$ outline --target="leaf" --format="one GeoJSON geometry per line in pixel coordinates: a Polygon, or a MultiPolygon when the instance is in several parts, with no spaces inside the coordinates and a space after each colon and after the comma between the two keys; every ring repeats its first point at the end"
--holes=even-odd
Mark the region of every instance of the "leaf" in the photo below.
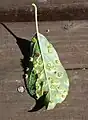
{"type": "Polygon", "coordinates": [[[33,36],[32,42],[35,43],[33,50],[33,56],[32,54],[33,62],[33,68],[31,72],[28,76],[28,87],[31,95],[35,95],[37,100],[42,96],[45,94],[46,94],[46,96],[43,102],[48,110],[53,109],[57,103],[60,103],[65,100],[66,97],[68,93],[69,87],[69,80],[66,72],[60,61],[56,51],[55,50],[51,43],[49,43],[47,39],[43,35],[39,33],[39,39],[35,36],[34,38],[33,36]]]}

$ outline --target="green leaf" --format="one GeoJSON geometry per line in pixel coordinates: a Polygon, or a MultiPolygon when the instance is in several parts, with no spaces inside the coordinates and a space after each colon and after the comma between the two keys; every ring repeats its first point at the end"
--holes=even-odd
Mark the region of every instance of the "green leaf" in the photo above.
{"type": "Polygon", "coordinates": [[[49,43],[45,36],[39,33],[38,36],[39,34],[38,38],[34,37],[32,38],[32,42],[36,43],[35,44],[33,50],[33,56],[32,54],[33,62],[33,68],[31,72],[28,76],[28,86],[30,93],[32,96],[35,95],[37,100],[42,96],[45,94],[46,94],[44,101],[43,101],[47,109],[48,110],[53,109],[57,103],[59,103],[63,102],[68,94],[69,88],[69,80],[66,72],[60,61],[56,51],[55,50],[51,43],[49,43]]]}

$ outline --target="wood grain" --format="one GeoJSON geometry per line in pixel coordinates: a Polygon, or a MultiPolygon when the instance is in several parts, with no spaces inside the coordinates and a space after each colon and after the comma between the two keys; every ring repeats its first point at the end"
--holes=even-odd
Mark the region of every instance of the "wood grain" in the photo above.
{"type": "MultiPolygon", "coordinates": [[[[88,0],[38,0],[34,1],[38,7],[38,16],[40,21],[50,21],[67,20],[87,20],[88,18],[88,0]]],[[[25,22],[34,21],[34,10],[32,6],[32,4],[33,0],[14,0],[16,1],[10,0],[4,0],[0,2],[0,22],[4,21],[5,22],[25,22]]]]}

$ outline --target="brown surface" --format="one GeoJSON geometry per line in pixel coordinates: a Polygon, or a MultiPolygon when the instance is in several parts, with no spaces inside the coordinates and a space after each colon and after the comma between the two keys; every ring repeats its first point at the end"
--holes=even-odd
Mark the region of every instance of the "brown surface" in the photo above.
{"type": "MultiPolygon", "coordinates": [[[[80,20],[78,19],[83,20],[88,19],[88,0],[36,0],[35,4],[36,3],[38,7],[38,12],[39,20],[42,21],[49,21],[66,20],[80,20]]],[[[12,21],[19,21],[23,22],[22,21],[26,22],[29,21],[33,21],[34,19],[34,12],[33,8],[31,4],[32,4],[33,0],[4,0],[0,2],[0,22],[3,21],[11,22],[12,21]]]]}
{"type": "MultiPolygon", "coordinates": [[[[27,112],[34,104],[34,100],[28,95],[26,91],[25,92],[21,94],[17,92],[17,88],[19,85],[23,85],[24,87],[24,83],[22,77],[22,73],[23,75],[22,69],[20,65],[20,58],[22,58],[21,52],[15,42],[15,40],[0,24],[0,120],[35,120],[33,119],[40,120],[88,120],[88,70],[81,70],[67,71],[69,76],[70,82],[70,89],[69,94],[65,101],[61,104],[56,106],[56,108],[50,111],[45,111],[42,109],[39,111],[33,113],[31,112],[27,112]]],[[[61,22],[40,22],[40,29],[41,33],[45,35],[52,43],[56,49],[65,68],[70,68],[83,67],[88,66],[88,35],[88,21],[73,21],[71,22],[65,21],[61,22]],[[50,31],[49,33],[45,33],[48,28],[50,31]]],[[[32,36],[35,31],[35,26],[34,22],[30,23],[24,22],[26,23],[6,23],[11,30],[16,34],[21,37],[26,38],[30,40],[32,36]]]]}
{"type": "Polygon", "coordinates": [[[18,8],[18,7],[31,6],[29,5],[33,2],[37,3],[35,4],[40,4],[43,5],[45,4],[48,5],[46,4],[51,5],[62,4],[66,4],[79,3],[83,3],[88,2],[88,0],[14,0],[16,1],[12,0],[3,0],[0,5],[0,7],[7,8],[12,8],[10,7],[18,8]],[[35,1],[36,1],[37,2],[35,2],[35,1]]]}

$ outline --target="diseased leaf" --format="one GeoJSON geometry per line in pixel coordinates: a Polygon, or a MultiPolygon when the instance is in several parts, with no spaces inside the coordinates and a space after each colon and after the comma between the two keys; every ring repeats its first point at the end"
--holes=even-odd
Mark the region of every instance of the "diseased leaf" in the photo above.
{"type": "Polygon", "coordinates": [[[32,68],[31,72],[29,68],[30,73],[29,71],[28,74],[28,88],[31,96],[36,96],[34,97],[37,101],[38,100],[43,96],[45,96],[42,102],[43,102],[47,109],[48,110],[53,109],[57,103],[60,103],[65,100],[66,97],[68,93],[69,87],[69,80],[66,72],[60,61],[56,51],[55,50],[51,43],[49,43],[45,36],[39,33],[38,29],[37,16],[37,8],[35,4],[31,4],[35,7],[35,11],[36,29],[36,33],[37,33],[32,39],[32,41],[34,45],[32,56],[30,59],[33,65],[33,70],[32,68]]]}
{"type": "Polygon", "coordinates": [[[28,77],[28,84],[29,90],[31,95],[36,95],[36,99],[38,99],[45,94],[46,94],[46,96],[43,102],[44,102],[47,109],[53,109],[57,103],[61,103],[66,97],[68,93],[69,87],[69,80],[66,72],[60,61],[56,52],[54,48],[51,43],[49,43],[47,39],[41,34],[39,32],[39,39],[35,37],[33,37],[32,42],[36,43],[35,44],[33,50],[33,56],[32,54],[33,62],[33,68],[31,72],[28,77]]]}

